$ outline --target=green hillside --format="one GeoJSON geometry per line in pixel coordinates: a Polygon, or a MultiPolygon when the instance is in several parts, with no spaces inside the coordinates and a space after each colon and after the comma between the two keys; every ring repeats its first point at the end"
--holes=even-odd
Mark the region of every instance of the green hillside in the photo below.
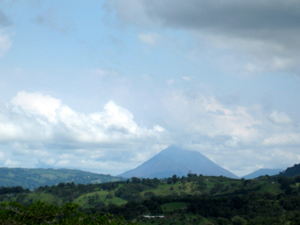
{"type": "Polygon", "coordinates": [[[49,186],[56,185],[60,183],[64,183],[73,182],[76,184],[103,183],[117,181],[124,179],[108,175],[98,174],[79,170],[63,169],[36,169],[14,168],[0,168],[0,186],[6,187],[21,186],[26,189],[32,189],[47,185],[49,186]]]}
{"type": "Polygon", "coordinates": [[[179,177],[175,176],[167,179],[145,179],[133,178],[129,180],[97,184],[90,184],[60,183],[56,186],[44,186],[30,192],[16,188],[0,188],[0,202],[7,202],[16,201],[24,205],[29,205],[35,202],[41,201],[60,206],[66,203],[71,202],[78,204],[80,210],[88,214],[100,213],[102,215],[109,213],[115,216],[123,216],[126,220],[141,224],[264,224],[299,224],[300,218],[299,212],[300,208],[300,177],[289,178],[278,176],[274,177],[266,176],[251,180],[226,178],[226,177],[199,176],[195,174],[188,174],[188,176],[179,177]],[[164,218],[149,218],[144,215],[160,215],[164,218]]]}
{"type": "Polygon", "coordinates": [[[284,171],[280,173],[283,176],[290,177],[294,177],[300,175],[300,164],[295,164],[294,166],[290,167],[289,167],[284,171]]]}

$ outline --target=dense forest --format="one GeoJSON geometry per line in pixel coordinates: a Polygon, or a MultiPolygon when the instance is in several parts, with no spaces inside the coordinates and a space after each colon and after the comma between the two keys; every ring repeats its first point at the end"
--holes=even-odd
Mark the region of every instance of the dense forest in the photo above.
{"type": "MultiPolygon", "coordinates": [[[[0,192],[0,200],[3,204],[1,213],[8,212],[7,204],[13,202],[24,207],[32,207],[36,204],[47,204],[57,210],[67,204],[73,204],[77,211],[70,216],[78,218],[80,213],[96,224],[102,224],[94,218],[103,218],[107,215],[113,215],[114,219],[124,217],[127,221],[139,224],[244,224],[300,224],[300,176],[293,177],[275,176],[265,176],[250,180],[221,177],[204,176],[190,173],[182,177],[175,176],[164,179],[141,179],[134,177],[125,181],[121,181],[98,184],[90,184],[60,183],[56,185],[39,187],[32,191],[18,187],[1,187],[0,192]]],[[[14,217],[19,218],[16,213],[11,213],[14,217]]],[[[62,216],[57,219],[65,218],[62,216]]]]}

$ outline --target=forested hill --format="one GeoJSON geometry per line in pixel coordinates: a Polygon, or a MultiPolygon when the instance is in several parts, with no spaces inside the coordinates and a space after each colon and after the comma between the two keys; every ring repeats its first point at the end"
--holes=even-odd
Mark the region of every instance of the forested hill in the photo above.
{"type": "Polygon", "coordinates": [[[26,189],[28,188],[31,189],[37,188],[41,186],[47,186],[56,185],[60,183],[64,183],[73,182],[76,184],[102,183],[103,183],[123,180],[122,178],[109,175],[98,174],[79,170],[63,169],[36,169],[14,168],[0,168],[0,186],[6,187],[21,186],[26,189]]]}
{"type": "MultiPolygon", "coordinates": [[[[10,188],[0,187],[0,224],[25,224],[21,223],[2,223],[3,215],[16,220],[20,218],[20,214],[12,215],[19,210],[30,213],[23,213],[21,216],[29,217],[32,222],[32,214],[41,218],[45,206],[53,210],[72,206],[73,210],[77,203],[80,211],[90,215],[104,215],[108,213],[118,217],[122,216],[138,225],[149,224],[157,225],[162,224],[185,224],[189,225],[220,224],[232,225],[236,224],[261,225],[265,224],[280,225],[300,225],[300,197],[299,192],[300,176],[291,178],[279,176],[266,176],[251,180],[222,177],[205,176],[189,173],[187,177],[179,177],[175,176],[164,179],[141,179],[134,177],[125,181],[88,185],[69,183],[60,183],[56,186],[48,186],[40,187],[32,191],[24,190],[20,187],[10,188]],[[162,217],[149,218],[149,215],[162,217]],[[40,203],[39,201],[45,202],[45,204],[40,203]]],[[[86,223],[81,213],[81,224],[95,225],[100,223],[86,223]]],[[[74,223],[56,223],[51,221],[43,224],[76,224],[74,223]]],[[[49,212],[43,214],[49,218],[49,212]]],[[[69,214],[73,219],[75,214],[69,214]]],[[[55,219],[61,219],[60,215],[55,219]]],[[[42,224],[41,222],[30,224],[42,224]]]]}
{"type": "Polygon", "coordinates": [[[284,171],[281,173],[280,174],[280,175],[288,177],[292,177],[300,175],[300,164],[296,164],[292,167],[289,167],[284,171]]]}

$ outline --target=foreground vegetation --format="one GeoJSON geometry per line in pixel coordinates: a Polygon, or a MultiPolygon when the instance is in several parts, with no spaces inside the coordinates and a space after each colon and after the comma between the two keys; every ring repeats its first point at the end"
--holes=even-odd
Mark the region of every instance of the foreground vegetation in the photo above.
{"type": "Polygon", "coordinates": [[[6,203],[1,204],[0,217],[0,224],[29,225],[34,225],[38,224],[41,225],[45,224],[74,225],[105,225],[109,224],[114,225],[129,224],[122,218],[114,218],[112,215],[102,216],[98,214],[92,215],[88,215],[85,213],[78,211],[78,205],[73,203],[69,203],[65,204],[61,207],[39,201],[38,201],[28,206],[24,206],[20,204],[14,202],[6,203]]]}
{"type": "Polygon", "coordinates": [[[21,187],[0,187],[0,201],[4,203],[11,202],[16,202],[26,207],[32,207],[36,204],[48,204],[60,209],[71,203],[78,206],[77,214],[72,214],[72,218],[83,219],[82,215],[94,222],[97,214],[99,218],[111,213],[115,217],[123,217],[128,221],[138,224],[241,224],[300,224],[300,176],[291,178],[279,176],[275,177],[266,176],[251,180],[239,179],[232,179],[224,177],[210,177],[190,173],[185,177],[174,176],[165,180],[153,179],[145,179],[133,178],[129,180],[98,184],[90,184],[60,183],[56,186],[45,186],[37,188],[32,192],[21,187]],[[149,216],[161,216],[154,218],[149,216]]]}

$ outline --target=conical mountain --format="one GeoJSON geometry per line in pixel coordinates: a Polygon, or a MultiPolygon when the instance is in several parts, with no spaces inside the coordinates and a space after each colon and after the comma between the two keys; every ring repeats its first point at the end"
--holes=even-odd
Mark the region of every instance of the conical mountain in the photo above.
{"type": "Polygon", "coordinates": [[[127,178],[135,177],[152,178],[164,178],[173,176],[175,174],[178,176],[186,176],[189,172],[199,174],[210,176],[224,176],[232,178],[239,178],[227,170],[219,166],[200,153],[195,151],[182,150],[182,148],[174,146],[170,146],[136,168],[119,175],[119,176],[127,178]]]}

